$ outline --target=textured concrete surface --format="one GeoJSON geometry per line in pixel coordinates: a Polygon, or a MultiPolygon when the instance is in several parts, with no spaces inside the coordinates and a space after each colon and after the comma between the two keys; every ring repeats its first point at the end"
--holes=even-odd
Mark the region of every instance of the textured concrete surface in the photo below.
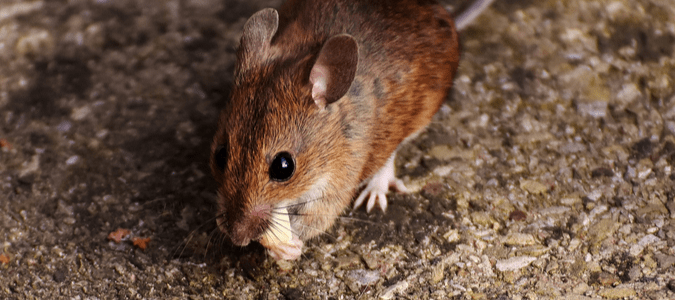
{"type": "Polygon", "coordinates": [[[278,5],[280,1],[160,0],[122,0],[18,1],[0,0],[0,298],[5,299],[629,299],[675,299],[675,172],[675,4],[672,0],[560,1],[499,1],[462,34],[463,56],[454,91],[427,131],[403,149],[397,159],[398,172],[414,193],[390,196],[388,213],[347,212],[326,236],[310,241],[301,261],[276,263],[257,244],[243,249],[230,246],[214,228],[215,186],[208,171],[208,149],[217,114],[227,98],[237,40],[245,19],[259,8],[278,5]]]}

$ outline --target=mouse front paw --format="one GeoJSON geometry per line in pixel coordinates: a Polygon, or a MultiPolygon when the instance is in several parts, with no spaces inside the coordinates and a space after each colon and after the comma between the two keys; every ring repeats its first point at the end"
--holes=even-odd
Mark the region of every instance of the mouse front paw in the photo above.
{"type": "Polygon", "coordinates": [[[386,164],[372,177],[367,185],[357,198],[354,204],[354,209],[355,209],[362,205],[365,199],[368,198],[368,201],[366,205],[367,212],[370,212],[377,202],[384,213],[386,211],[387,205],[387,201],[386,194],[391,186],[398,191],[404,193],[408,191],[402,180],[396,178],[394,171],[394,162],[395,152],[388,160],[386,164]]]}
{"type": "Polygon", "coordinates": [[[268,252],[273,259],[278,260],[296,260],[301,256],[304,243],[297,236],[293,235],[292,239],[288,241],[282,243],[272,244],[267,244],[263,241],[260,242],[267,248],[268,252]]]}

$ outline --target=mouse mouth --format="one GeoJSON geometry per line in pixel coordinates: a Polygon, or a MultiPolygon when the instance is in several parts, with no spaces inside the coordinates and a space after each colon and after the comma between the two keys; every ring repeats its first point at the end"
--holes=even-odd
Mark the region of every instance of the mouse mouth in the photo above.
{"type": "Polygon", "coordinates": [[[263,232],[260,241],[263,245],[268,245],[272,246],[276,245],[289,243],[293,237],[293,233],[290,221],[290,216],[287,209],[284,207],[273,209],[270,215],[269,224],[268,228],[263,232]]]}
{"type": "Polygon", "coordinates": [[[273,210],[271,205],[266,204],[256,206],[247,212],[238,215],[243,215],[243,217],[237,218],[233,218],[231,213],[226,213],[217,220],[219,228],[222,232],[229,236],[232,243],[239,246],[247,246],[251,241],[260,239],[264,232],[270,228],[270,222],[272,219],[273,210]]]}

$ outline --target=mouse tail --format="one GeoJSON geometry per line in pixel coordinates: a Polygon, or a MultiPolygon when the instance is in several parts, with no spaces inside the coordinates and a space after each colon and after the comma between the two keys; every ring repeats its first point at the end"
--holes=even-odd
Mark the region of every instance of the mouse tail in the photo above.
{"type": "Polygon", "coordinates": [[[489,7],[494,0],[475,0],[471,6],[466,9],[459,15],[455,19],[455,24],[458,31],[462,30],[466,27],[475,19],[485,10],[489,7]]]}

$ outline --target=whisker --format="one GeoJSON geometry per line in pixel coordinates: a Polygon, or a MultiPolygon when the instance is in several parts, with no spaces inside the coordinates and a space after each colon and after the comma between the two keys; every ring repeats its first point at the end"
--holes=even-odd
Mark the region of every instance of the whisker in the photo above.
{"type": "MultiPolygon", "coordinates": [[[[195,236],[196,236],[198,231],[208,225],[212,224],[212,222],[225,214],[221,213],[215,216],[208,219],[196,228],[190,231],[186,240],[183,241],[182,246],[178,246],[172,255],[174,258],[178,253],[178,257],[182,257],[185,251],[192,241],[195,236]],[[180,254],[178,252],[180,248],[180,254]]],[[[212,234],[217,233],[218,227],[213,231],[209,235],[209,243],[212,234]]]]}

